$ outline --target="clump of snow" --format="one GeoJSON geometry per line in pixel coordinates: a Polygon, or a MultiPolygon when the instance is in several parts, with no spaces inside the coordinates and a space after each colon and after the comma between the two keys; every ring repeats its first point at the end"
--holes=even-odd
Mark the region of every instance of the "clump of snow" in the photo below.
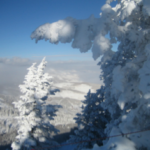
{"type": "Polygon", "coordinates": [[[100,56],[102,55],[111,48],[110,41],[106,38],[100,34],[99,35],[95,37],[94,44],[92,49],[93,55],[94,60],[95,60],[100,56]]]}
{"type": "Polygon", "coordinates": [[[124,1],[123,5],[124,5],[121,15],[121,20],[123,20],[129,17],[133,11],[136,7],[136,5],[134,1],[124,1]]]}
{"type": "Polygon", "coordinates": [[[51,24],[47,23],[39,27],[32,33],[31,38],[36,38],[36,42],[39,42],[37,41],[43,39],[48,40],[52,43],[58,43],[60,40],[62,43],[71,42],[71,40],[74,36],[75,32],[75,27],[73,23],[75,20],[72,18],[67,18],[64,20],[60,20],[57,22],[51,24]]]}

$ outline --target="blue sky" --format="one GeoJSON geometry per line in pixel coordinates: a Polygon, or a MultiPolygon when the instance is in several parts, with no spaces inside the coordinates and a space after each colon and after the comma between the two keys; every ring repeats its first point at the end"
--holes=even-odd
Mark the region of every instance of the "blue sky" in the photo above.
{"type": "MultiPolygon", "coordinates": [[[[42,57],[43,56],[47,56],[53,60],[67,60],[71,59],[81,60],[92,59],[92,54],[90,50],[86,55],[80,53],[78,49],[74,49],[71,47],[71,43],[67,44],[63,44],[59,43],[58,45],[50,44],[48,41],[46,42],[43,40],[36,44],[34,40],[31,40],[30,36],[32,32],[39,26],[46,23],[52,23],[70,16],[77,19],[84,19],[88,18],[92,13],[97,18],[99,17],[100,9],[105,3],[105,0],[0,0],[0,18],[1,22],[0,27],[0,57],[9,57],[7,58],[13,57],[34,58],[38,58],[38,56],[42,57]]],[[[115,2],[112,5],[114,6],[115,2]]]]}

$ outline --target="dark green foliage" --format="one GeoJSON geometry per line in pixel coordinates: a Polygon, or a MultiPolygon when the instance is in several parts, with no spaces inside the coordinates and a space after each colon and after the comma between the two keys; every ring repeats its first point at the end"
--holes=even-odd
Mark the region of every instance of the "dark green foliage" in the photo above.
{"type": "Polygon", "coordinates": [[[102,85],[101,89],[97,90],[97,92],[95,93],[91,93],[89,89],[89,91],[85,97],[86,99],[82,102],[84,103],[82,106],[82,112],[81,114],[77,114],[77,117],[75,118],[76,122],[78,125],[78,130],[75,130],[75,135],[71,135],[70,137],[72,137],[67,141],[70,142],[76,142],[85,141],[87,142],[82,142],[77,145],[76,150],[80,150],[83,148],[92,148],[95,143],[99,145],[99,146],[102,145],[102,140],[94,140],[96,139],[100,139],[104,137],[105,137],[104,129],[105,129],[106,124],[110,119],[109,113],[101,107],[101,104],[104,100],[104,88],[102,85]]]}

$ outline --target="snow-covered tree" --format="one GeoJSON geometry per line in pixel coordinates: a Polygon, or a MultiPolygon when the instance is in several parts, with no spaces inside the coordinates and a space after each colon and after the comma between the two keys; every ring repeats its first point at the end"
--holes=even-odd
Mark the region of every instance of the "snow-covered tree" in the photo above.
{"type": "Polygon", "coordinates": [[[51,78],[53,78],[47,74],[43,72],[46,65],[45,57],[37,68],[35,67],[35,63],[29,68],[28,69],[28,73],[25,77],[25,79],[24,84],[19,86],[21,91],[24,95],[20,96],[20,100],[16,102],[13,102],[16,108],[17,108],[19,112],[19,116],[18,118],[17,116],[19,129],[18,130],[18,134],[15,141],[13,142],[11,146],[13,150],[27,149],[38,146],[40,149],[40,147],[57,145],[58,143],[52,140],[51,133],[53,132],[57,133],[58,131],[51,123],[50,125],[50,120],[52,120],[55,115],[56,110],[57,110],[55,106],[50,105],[46,105],[45,99],[46,100],[50,92],[50,88],[52,84],[51,78]]]}
{"type": "Polygon", "coordinates": [[[78,123],[78,128],[79,129],[75,130],[75,135],[71,135],[69,141],[68,139],[68,143],[79,142],[79,143],[76,148],[76,150],[80,150],[83,148],[92,148],[95,143],[97,143],[99,146],[102,145],[102,139],[101,141],[100,138],[102,138],[106,136],[104,132],[105,126],[106,128],[106,123],[108,123],[110,119],[109,114],[108,112],[104,110],[101,106],[101,104],[104,100],[104,87],[103,87],[95,93],[91,93],[89,89],[89,91],[85,97],[86,98],[83,102],[84,104],[82,107],[82,113],[78,113],[76,118],[75,118],[77,125],[78,123]],[[80,143],[80,141],[90,141],[88,142],[84,142],[80,143]],[[99,139],[99,140],[92,140],[94,139],[99,139]]]}
{"type": "MultiPolygon", "coordinates": [[[[93,58],[96,59],[102,55],[102,58],[99,64],[102,70],[101,80],[103,79],[105,87],[105,100],[101,105],[103,108],[108,110],[111,115],[111,121],[106,125],[105,134],[109,136],[137,131],[149,128],[150,124],[150,52],[150,0],[118,0],[117,4],[113,9],[110,4],[114,0],[107,0],[105,5],[101,9],[100,18],[96,18],[93,16],[84,20],[77,20],[70,17],[51,24],[46,24],[39,27],[32,33],[31,38],[37,41],[43,39],[50,40],[51,43],[56,43],[60,42],[65,43],[73,41],[72,46],[74,48],[79,48],[81,52],[85,52],[92,48],[93,58]],[[118,41],[119,45],[117,51],[112,51],[112,44],[114,44],[118,41]],[[109,38],[105,37],[109,34],[109,38]]],[[[127,134],[129,135],[114,138],[110,138],[103,141],[103,146],[99,149],[104,150],[125,150],[129,149],[132,150],[150,149],[149,138],[150,140],[150,131],[133,134],[127,134]]]]}

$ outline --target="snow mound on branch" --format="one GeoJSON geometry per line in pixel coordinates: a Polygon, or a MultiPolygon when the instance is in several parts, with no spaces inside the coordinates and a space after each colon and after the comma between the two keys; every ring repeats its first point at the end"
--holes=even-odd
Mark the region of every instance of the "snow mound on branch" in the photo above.
{"type": "Polygon", "coordinates": [[[114,11],[109,4],[104,4],[106,5],[102,6],[101,11],[102,9],[102,15],[113,15],[115,12],[114,11]]]}
{"type": "Polygon", "coordinates": [[[37,42],[42,39],[48,40],[52,43],[58,43],[59,41],[63,43],[66,43],[71,42],[72,38],[74,37],[75,31],[75,26],[73,24],[73,20],[74,22],[73,18],[67,18],[64,20],[60,20],[57,22],[55,22],[51,24],[47,23],[39,27],[32,33],[31,37],[32,39],[35,38],[37,42]]]}
{"type": "Polygon", "coordinates": [[[99,56],[103,54],[111,48],[110,41],[106,38],[100,34],[95,38],[93,48],[92,47],[93,56],[94,60],[96,60],[99,56]]]}
{"type": "Polygon", "coordinates": [[[124,6],[123,10],[121,14],[121,20],[123,20],[129,17],[133,11],[136,7],[136,5],[134,1],[126,1],[122,4],[124,4],[124,6]]]}

